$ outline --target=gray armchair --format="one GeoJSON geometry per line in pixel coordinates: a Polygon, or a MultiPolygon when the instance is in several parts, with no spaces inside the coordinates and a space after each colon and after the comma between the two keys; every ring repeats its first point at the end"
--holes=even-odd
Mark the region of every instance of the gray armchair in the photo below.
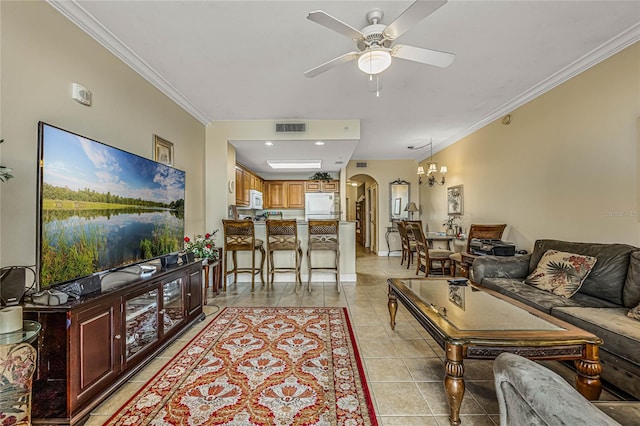
{"type": "Polygon", "coordinates": [[[615,425],[621,425],[608,416],[581,395],[561,377],[547,368],[532,361],[517,355],[502,352],[495,360],[493,368],[496,392],[500,411],[500,426],[514,425],[521,426],[526,425],[565,426],[586,425],[594,426],[615,425]]]}

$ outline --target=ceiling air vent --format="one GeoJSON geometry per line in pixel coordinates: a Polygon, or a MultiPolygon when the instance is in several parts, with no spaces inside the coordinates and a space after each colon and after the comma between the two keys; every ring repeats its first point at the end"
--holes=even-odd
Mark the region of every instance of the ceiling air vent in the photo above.
{"type": "Polygon", "coordinates": [[[367,166],[367,162],[356,162],[356,167],[359,168],[366,168],[367,166]]]}
{"type": "Polygon", "coordinates": [[[276,123],[276,133],[299,133],[306,132],[306,123],[276,123]]]}

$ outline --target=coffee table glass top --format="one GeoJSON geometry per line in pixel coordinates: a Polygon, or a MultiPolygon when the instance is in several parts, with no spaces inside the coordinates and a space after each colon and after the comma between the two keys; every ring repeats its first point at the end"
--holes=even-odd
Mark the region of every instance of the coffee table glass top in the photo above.
{"type": "Polygon", "coordinates": [[[429,309],[457,329],[461,331],[506,331],[510,330],[527,331],[560,331],[565,329],[541,318],[526,310],[484,291],[478,289],[471,285],[451,285],[444,279],[399,279],[399,283],[425,303],[429,309]]]}

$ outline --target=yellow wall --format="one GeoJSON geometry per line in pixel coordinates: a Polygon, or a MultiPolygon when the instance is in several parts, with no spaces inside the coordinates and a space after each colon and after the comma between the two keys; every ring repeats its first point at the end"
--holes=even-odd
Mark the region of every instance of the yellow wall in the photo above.
{"type": "Polygon", "coordinates": [[[628,48],[512,112],[511,125],[503,125],[499,119],[435,155],[435,160],[448,166],[447,184],[436,187],[420,186],[421,207],[432,230],[441,229],[446,216],[446,186],[464,184],[464,229],[472,223],[508,223],[505,238],[529,250],[537,238],[549,238],[591,242],[617,242],[640,245],[639,193],[640,187],[638,173],[640,143],[638,137],[640,110],[640,42],[628,48]]]}
{"type": "Polygon", "coordinates": [[[1,23],[1,102],[3,139],[1,164],[14,169],[15,178],[0,185],[0,266],[35,264],[36,224],[36,199],[37,122],[43,121],[147,158],[153,158],[153,133],[174,143],[174,166],[186,171],[186,230],[189,234],[202,232],[204,228],[204,157],[205,127],[90,37],[44,2],[4,2],[0,3],[1,23]],[[92,92],[93,106],[85,107],[70,98],[72,82],[79,82],[92,92]]]}

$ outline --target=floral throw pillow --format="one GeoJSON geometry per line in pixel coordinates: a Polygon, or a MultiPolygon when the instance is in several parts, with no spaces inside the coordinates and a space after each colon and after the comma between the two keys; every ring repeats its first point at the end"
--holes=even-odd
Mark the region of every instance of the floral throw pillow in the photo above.
{"type": "Polygon", "coordinates": [[[595,257],[586,256],[554,250],[547,250],[540,260],[535,270],[529,275],[525,281],[528,284],[538,288],[566,298],[570,298],[577,292],[595,264],[597,260],[595,257]]]}
{"type": "Polygon", "coordinates": [[[628,317],[638,320],[640,320],[640,304],[634,308],[631,309],[627,314],[628,317]]]}

